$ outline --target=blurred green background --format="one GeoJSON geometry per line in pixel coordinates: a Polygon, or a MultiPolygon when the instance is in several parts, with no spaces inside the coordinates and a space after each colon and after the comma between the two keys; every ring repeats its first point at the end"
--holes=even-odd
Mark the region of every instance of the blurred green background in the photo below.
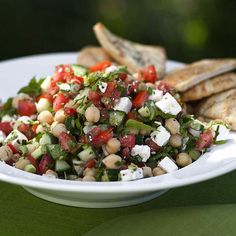
{"type": "Polygon", "coordinates": [[[0,56],[0,60],[32,54],[65,51],[77,51],[82,47],[89,44],[98,44],[92,31],[92,25],[98,21],[102,21],[106,25],[114,32],[119,35],[140,43],[162,45],[167,49],[168,57],[175,60],[189,62],[203,58],[218,57],[236,57],[236,29],[236,1],[232,0],[133,0],[126,1],[122,0],[49,0],[0,0],[0,39],[1,45],[0,56]]]}

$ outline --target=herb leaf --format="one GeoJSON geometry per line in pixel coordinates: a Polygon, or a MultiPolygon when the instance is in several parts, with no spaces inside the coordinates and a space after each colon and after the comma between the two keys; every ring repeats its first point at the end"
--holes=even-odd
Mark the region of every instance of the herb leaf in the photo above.
{"type": "Polygon", "coordinates": [[[16,113],[16,109],[12,107],[12,102],[13,98],[9,98],[4,104],[2,108],[0,110],[0,118],[1,120],[3,116],[7,115],[11,116],[15,114],[16,113]]]}

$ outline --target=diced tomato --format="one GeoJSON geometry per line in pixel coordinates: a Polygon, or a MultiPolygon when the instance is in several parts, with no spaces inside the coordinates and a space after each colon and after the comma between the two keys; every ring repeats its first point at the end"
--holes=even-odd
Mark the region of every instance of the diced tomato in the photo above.
{"type": "Polygon", "coordinates": [[[128,121],[130,119],[138,120],[137,116],[136,115],[136,114],[131,111],[131,112],[128,113],[126,117],[128,121]]]}
{"type": "Polygon", "coordinates": [[[105,120],[107,120],[109,117],[109,113],[107,109],[105,108],[100,108],[99,111],[100,109],[100,114],[102,119],[105,120]]]}
{"type": "Polygon", "coordinates": [[[51,83],[49,88],[47,92],[51,95],[55,95],[59,90],[59,86],[58,88],[57,83],[58,82],[54,81],[54,78],[51,78],[51,83]]]}
{"type": "Polygon", "coordinates": [[[85,168],[93,168],[95,166],[96,162],[94,159],[90,159],[92,160],[88,160],[85,166],[85,168]]]}
{"type": "Polygon", "coordinates": [[[43,174],[49,169],[52,169],[54,165],[54,161],[52,157],[49,155],[45,154],[41,159],[38,166],[37,173],[42,175],[43,174]]]}
{"type": "Polygon", "coordinates": [[[76,109],[68,107],[65,107],[64,110],[65,115],[72,116],[76,116],[77,114],[77,113],[76,109]]]}
{"type": "Polygon", "coordinates": [[[38,97],[37,98],[37,102],[42,98],[44,98],[48,100],[52,105],[53,101],[53,96],[50,94],[43,94],[38,97]]]}
{"type": "Polygon", "coordinates": [[[29,100],[20,100],[18,104],[18,106],[17,111],[20,116],[30,116],[36,113],[36,107],[33,101],[29,100]]]}
{"type": "Polygon", "coordinates": [[[121,80],[125,80],[126,79],[128,75],[125,73],[119,73],[118,76],[121,80]]]}
{"type": "Polygon", "coordinates": [[[171,91],[171,86],[167,83],[163,81],[160,81],[157,86],[158,91],[159,90],[162,90],[164,94],[171,91]]]}
{"type": "Polygon", "coordinates": [[[34,124],[34,126],[33,124],[31,128],[32,130],[36,135],[36,129],[37,131],[38,124],[34,124]]]}
{"type": "Polygon", "coordinates": [[[0,122],[0,131],[1,131],[6,135],[8,135],[13,129],[10,123],[11,122],[0,122]]]}
{"type": "Polygon", "coordinates": [[[65,104],[69,101],[69,97],[68,97],[65,95],[61,93],[59,93],[55,99],[53,103],[53,108],[55,112],[59,110],[63,107],[64,107],[65,104]]]}
{"type": "Polygon", "coordinates": [[[210,147],[213,143],[213,135],[211,130],[207,130],[205,131],[201,134],[200,135],[199,139],[196,142],[196,146],[199,150],[203,150],[202,149],[210,147]]]}
{"type": "Polygon", "coordinates": [[[66,81],[71,80],[72,77],[74,77],[74,73],[72,68],[71,66],[67,64],[62,64],[64,65],[60,65],[56,67],[54,75],[54,80],[56,83],[61,82],[65,83],[66,81]]]}
{"type": "Polygon", "coordinates": [[[101,95],[96,91],[94,91],[90,90],[88,96],[89,100],[95,105],[99,104],[101,100],[101,95]]]}
{"type": "Polygon", "coordinates": [[[80,136],[79,141],[79,143],[89,143],[88,138],[86,135],[82,135],[84,136],[80,136]]]}
{"type": "Polygon", "coordinates": [[[69,152],[74,152],[76,149],[76,141],[75,137],[71,135],[66,132],[62,132],[59,136],[59,142],[62,149],[69,152]]]}
{"type": "Polygon", "coordinates": [[[123,158],[127,161],[130,156],[130,148],[129,147],[125,147],[124,149],[123,147],[121,154],[122,158],[123,158]]]}
{"type": "Polygon", "coordinates": [[[38,169],[38,161],[33,157],[32,156],[30,153],[27,157],[27,158],[30,162],[31,164],[35,166],[36,169],[38,169]]]}
{"type": "Polygon", "coordinates": [[[17,129],[22,133],[29,139],[32,139],[34,135],[32,130],[29,124],[22,124],[20,125],[19,125],[17,129]]]}
{"type": "Polygon", "coordinates": [[[145,142],[145,144],[149,146],[151,150],[152,151],[156,152],[160,150],[161,147],[156,144],[153,140],[149,139],[148,138],[145,142]]]}
{"type": "Polygon", "coordinates": [[[154,65],[151,65],[147,66],[145,69],[144,67],[143,74],[144,79],[146,82],[155,83],[157,79],[157,73],[154,65]]]}
{"type": "Polygon", "coordinates": [[[127,95],[129,95],[135,92],[136,92],[137,88],[138,88],[139,82],[137,81],[130,81],[127,85],[127,95]]]}
{"type": "Polygon", "coordinates": [[[67,79],[67,82],[75,83],[79,84],[83,84],[84,80],[82,77],[76,76],[75,75],[72,77],[67,79]]]}
{"type": "Polygon", "coordinates": [[[106,69],[106,68],[112,65],[113,64],[109,61],[105,60],[103,61],[98,63],[91,67],[90,66],[90,70],[91,72],[102,71],[106,69]]]}
{"type": "Polygon", "coordinates": [[[13,153],[13,154],[17,154],[18,152],[14,145],[12,143],[8,143],[7,145],[11,150],[13,153]]]}
{"type": "Polygon", "coordinates": [[[148,97],[149,96],[147,91],[145,89],[144,91],[140,91],[139,94],[138,92],[134,98],[132,104],[133,102],[133,107],[138,108],[139,108],[144,105],[145,102],[147,101],[148,97]]]}
{"type": "Polygon", "coordinates": [[[120,138],[119,138],[121,145],[121,147],[125,147],[132,148],[135,146],[135,135],[133,134],[128,134],[130,135],[126,135],[120,138]]]}
{"type": "Polygon", "coordinates": [[[105,93],[103,95],[106,97],[111,97],[113,94],[116,88],[116,83],[114,82],[107,82],[107,87],[105,93]]]}
{"type": "Polygon", "coordinates": [[[92,137],[92,135],[90,141],[92,145],[96,146],[94,147],[99,147],[106,143],[107,143],[107,141],[111,139],[113,136],[112,128],[108,128],[108,129],[98,132],[97,134],[92,137]]]}

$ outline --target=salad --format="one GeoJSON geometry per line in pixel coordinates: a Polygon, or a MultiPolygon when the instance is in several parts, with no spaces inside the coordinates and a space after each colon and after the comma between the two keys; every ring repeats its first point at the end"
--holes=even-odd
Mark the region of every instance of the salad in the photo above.
{"type": "Polygon", "coordinates": [[[181,101],[179,94],[167,84],[158,79],[158,75],[154,66],[150,65],[134,74],[130,74],[124,66],[117,66],[108,61],[104,61],[89,68],[79,65],[57,65],[53,75],[39,80],[33,78],[27,86],[22,88],[16,96],[8,99],[6,103],[2,104],[0,110],[0,160],[19,169],[47,177],[83,181],[127,181],[165,174],[175,171],[190,164],[197,159],[213,145],[224,143],[229,132],[228,127],[223,122],[219,121],[204,123],[187,114],[185,106],[181,101]]]}

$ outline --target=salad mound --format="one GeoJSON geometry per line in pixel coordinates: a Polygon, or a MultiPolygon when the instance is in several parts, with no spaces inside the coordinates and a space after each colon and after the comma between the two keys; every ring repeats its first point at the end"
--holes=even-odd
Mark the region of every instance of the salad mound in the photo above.
{"type": "Polygon", "coordinates": [[[10,165],[22,170],[44,176],[71,180],[92,181],[127,181],[165,174],[175,171],[190,164],[197,159],[213,145],[224,143],[229,132],[228,127],[220,121],[211,122],[207,124],[196,119],[191,115],[187,114],[179,94],[166,83],[158,79],[158,75],[154,66],[150,65],[134,74],[130,74],[124,66],[117,66],[108,61],[103,61],[90,68],[86,68],[80,65],[61,65],[57,66],[53,75],[39,80],[33,78],[27,86],[22,88],[14,98],[9,98],[7,102],[1,105],[0,112],[0,160],[10,165]]]}

